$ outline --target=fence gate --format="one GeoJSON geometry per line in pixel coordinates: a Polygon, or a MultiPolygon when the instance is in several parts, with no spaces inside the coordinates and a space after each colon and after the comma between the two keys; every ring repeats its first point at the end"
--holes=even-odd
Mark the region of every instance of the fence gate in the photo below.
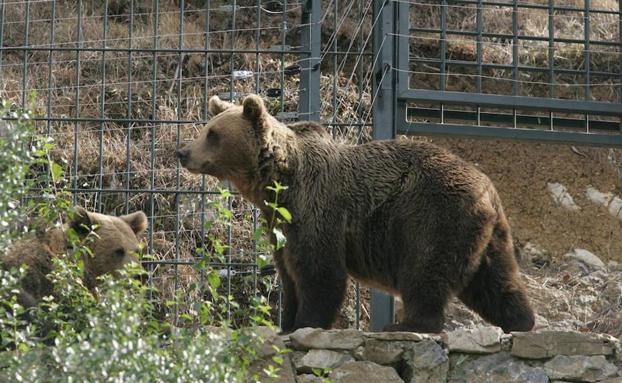
{"type": "MultiPolygon", "coordinates": [[[[479,138],[524,140],[606,146],[622,146],[622,1],[611,0],[606,2],[541,0],[534,1],[518,0],[376,0],[374,10],[374,138],[388,138],[398,134],[441,135],[479,138]]],[[[372,298],[372,327],[380,328],[392,318],[386,311],[392,304],[389,298],[373,293],[372,298]]]]}
{"type": "MultiPolygon", "coordinates": [[[[517,139],[596,145],[622,145],[621,125],[622,111],[622,32],[621,1],[599,2],[601,9],[586,0],[572,4],[583,3],[583,7],[556,0],[525,1],[443,0],[382,1],[382,19],[393,17],[392,30],[383,29],[379,57],[392,59],[376,67],[377,77],[384,78],[381,88],[393,88],[394,133],[517,139]],[[529,25],[540,20],[546,23],[538,29],[529,25]],[[389,80],[395,86],[387,86],[389,80]]],[[[378,28],[383,28],[385,24],[378,23],[378,28]]],[[[380,91],[379,98],[386,94],[380,91]]]]}

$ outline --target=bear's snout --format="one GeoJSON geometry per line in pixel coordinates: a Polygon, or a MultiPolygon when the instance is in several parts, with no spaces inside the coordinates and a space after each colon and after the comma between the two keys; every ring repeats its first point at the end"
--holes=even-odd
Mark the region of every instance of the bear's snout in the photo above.
{"type": "Polygon", "coordinates": [[[189,151],[183,147],[180,147],[176,152],[177,156],[179,159],[182,166],[186,166],[188,161],[189,155],[189,151]]]}

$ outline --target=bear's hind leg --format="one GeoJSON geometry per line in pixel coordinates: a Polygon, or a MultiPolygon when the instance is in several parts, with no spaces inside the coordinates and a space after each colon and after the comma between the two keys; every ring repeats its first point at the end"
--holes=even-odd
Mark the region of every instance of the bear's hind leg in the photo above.
{"type": "Polygon", "coordinates": [[[404,306],[404,318],[402,322],[385,327],[385,331],[409,331],[423,333],[438,333],[442,331],[444,320],[444,310],[450,295],[450,291],[449,284],[441,280],[428,278],[424,279],[418,277],[417,280],[405,282],[400,290],[404,306]]]}
{"type": "Polygon", "coordinates": [[[467,306],[477,312],[482,318],[491,323],[502,328],[507,333],[513,331],[528,331],[533,328],[535,321],[534,313],[529,303],[525,289],[520,281],[516,263],[513,254],[496,252],[490,249],[485,254],[479,267],[468,284],[458,296],[467,306]]]}

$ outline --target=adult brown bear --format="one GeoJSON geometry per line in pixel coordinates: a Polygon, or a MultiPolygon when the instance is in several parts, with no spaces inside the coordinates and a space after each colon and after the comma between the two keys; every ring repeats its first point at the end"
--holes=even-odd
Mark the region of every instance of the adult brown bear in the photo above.
{"type": "Polygon", "coordinates": [[[288,244],[274,256],[283,283],[284,299],[283,331],[290,331],[303,327],[330,327],[343,300],[348,274],[365,283],[402,297],[404,304],[404,321],[388,329],[438,333],[443,327],[445,306],[453,293],[488,321],[503,328],[505,332],[530,330],[534,324],[534,315],[519,278],[509,226],[496,191],[489,179],[476,168],[444,150],[428,143],[405,140],[376,141],[360,145],[336,143],[320,125],[306,122],[284,125],[268,114],[260,97],[252,95],[245,98],[241,107],[211,97],[208,108],[213,117],[195,140],[179,149],[177,154],[183,166],[194,173],[208,174],[233,183],[243,196],[264,210],[264,214],[272,214],[263,202],[275,199],[266,187],[276,180],[289,187],[279,198],[279,203],[291,212],[294,220],[283,228],[288,244]]]}

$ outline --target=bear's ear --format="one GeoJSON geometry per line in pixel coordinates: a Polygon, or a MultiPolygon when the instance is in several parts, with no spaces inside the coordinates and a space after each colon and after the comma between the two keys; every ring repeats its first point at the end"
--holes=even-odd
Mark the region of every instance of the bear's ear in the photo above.
{"type": "Polygon", "coordinates": [[[137,236],[142,233],[146,230],[148,226],[147,217],[143,211],[139,211],[126,215],[120,216],[120,218],[124,220],[130,227],[137,236]]]}
{"type": "Polygon", "coordinates": [[[243,104],[243,116],[247,119],[253,121],[257,120],[260,117],[266,112],[265,106],[263,100],[257,95],[249,95],[244,99],[243,104]]]}
{"type": "Polygon", "coordinates": [[[80,235],[85,235],[89,233],[92,226],[96,223],[93,216],[85,209],[79,206],[75,206],[75,213],[70,223],[70,226],[74,231],[80,235]]]}
{"type": "Polygon", "coordinates": [[[213,96],[209,99],[208,106],[208,111],[210,115],[215,116],[234,106],[234,104],[222,100],[217,96],[213,96]]]}

